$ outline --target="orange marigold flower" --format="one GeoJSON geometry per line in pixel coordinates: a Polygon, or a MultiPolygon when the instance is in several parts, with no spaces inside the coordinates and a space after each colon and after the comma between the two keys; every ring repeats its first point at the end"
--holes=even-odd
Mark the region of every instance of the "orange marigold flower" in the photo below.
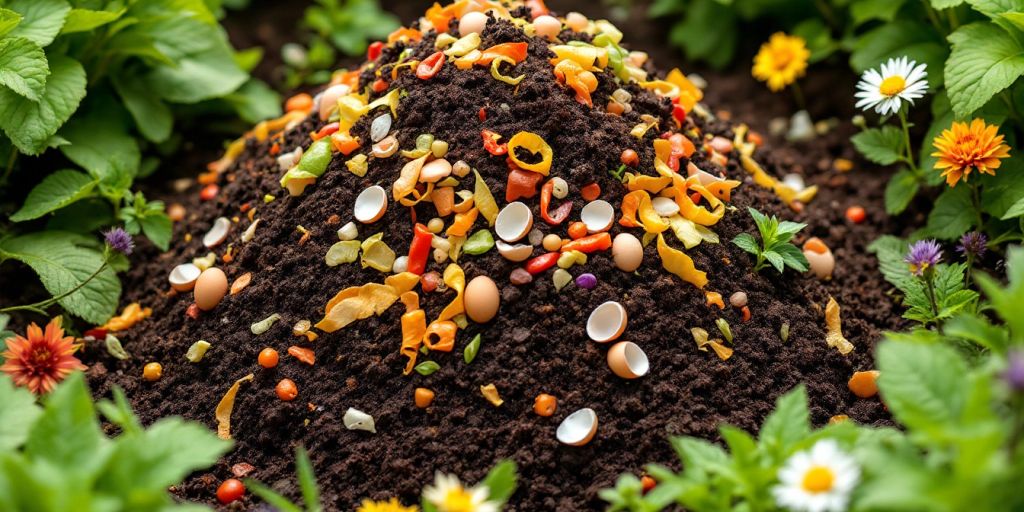
{"type": "Polygon", "coordinates": [[[953,188],[961,179],[966,182],[972,169],[991,175],[995,175],[995,171],[1001,164],[1000,159],[1009,157],[1009,147],[1003,143],[1004,136],[997,133],[999,126],[987,125],[983,119],[975,119],[969,124],[962,122],[953,122],[950,129],[943,130],[941,134],[934,139],[933,144],[937,151],[930,156],[939,157],[934,167],[942,171],[948,185],[953,188]]]}
{"type": "Polygon", "coordinates": [[[73,354],[77,347],[73,344],[74,338],[64,336],[60,317],[56,317],[49,322],[44,331],[34,322],[27,329],[26,338],[19,335],[6,339],[7,350],[1,354],[5,360],[0,370],[10,375],[16,385],[26,387],[35,394],[48,393],[74,370],[83,370],[87,368],[73,354]]]}

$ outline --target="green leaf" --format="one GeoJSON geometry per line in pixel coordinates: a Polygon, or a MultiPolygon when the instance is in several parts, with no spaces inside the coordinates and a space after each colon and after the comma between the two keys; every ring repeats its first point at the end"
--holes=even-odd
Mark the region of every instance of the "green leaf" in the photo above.
{"type": "Polygon", "coordinates": [[[463,352],[464,360],[466,364],[470,364],[475,358],[479,350],[481,342],[481,335],[477,334],[465,348],[463,352]]]}
{"type": "Polygon", "coordinates": [[[890,125],[886,125],[880,128],[872,128],[864,130],[851,137],[851,141],[859,152],[871,161],[883,165],[889,165],[903,159],[905,144],[903,133],[899,128],[890,125]]]}
{"type": "Polygon", "coordinates": [[[89,195],[97,183],[95,179],[84,173],[78,171],[65,169],[57,171],[49,175],[29,192],[22,207],[9,218],[13,221],[20,222],[35,219],[69,205],[89,195]]]}
{"type": "Polygon", "coordinates": [[[953,48],[945,69],[945,77],[950,101],[955,115],[960,118],[968,117],[991,99],[994,95],[1007,88],[1024,73],[1024,47],[1020,40],[1009,36],[1000,26],[987,22],[976,22],[961,27],[948,36],[953,48]]]}
{"type": "Polygon", "coordinates": [[[963,4],[965,0],[930,0],[930,4],[934,9],[939,10],[956,7],[963,4]]]}
{"type": "Polygon", "coordinates": [[[868,246],[868,251],[876,254],[879,261],[879,270],[890,284],[902,288],[903,284],[912,277],[907,265],[903,260],[908,248],[907,242],[894,236],[884,235],[877,239],[868,246]]]}
{"type": "Polygon", "coordinates": [[[972,226],[973,213],[974,209],[971,198],[971,191],[966,185],[945,190],[936,200],[929,215],[926,230],[928,234],[940,239],[949,240],[957,238],[968,231],[972,226]]]}
{"type": "Polygon", "coordinates": [[[85,71],[78,62],[68,57],[56,55],[49,59],[50,74],[39,102],[33,102],[9,90],[0,88],[0,128],[23,153],[31,155],[39,154],[47,148],[49,140],[74,112],[85,95],[86,81],[85,71]]]}
{"type": "Polygon", "coordinates": [[[433,361],[424,361],[414,367],[414,370],[421,375],[428,376],[440,369],[440,365],[433,361]]]}
{"type": "Polygon", "coordinates": [[[243,120],[251,123],[255,123],[280,116],[282,103],[280,95],[265,83],[256,79],[249,79],[236,91],[223,97],[223,100],[229,103],[243,120]]]}
{"type": "Polygon", "coordinates": [[[938,71],[942,69],[948,52],[948,47],[942,36],[930,25],[922,21],[914,21],[898,19],[893,22],[884,24],[864,34],[855,40],[850,57],[850,65],[859,74],[870,68],[876,68],[889,59],[906,56],[910,59],[927,65],[929,83],[933,91],[943,82],[943,75],[938,71]]]}
{"type": "Polygon", "coordinates": [[[884,199],[886,211],[891,215],[896,215],[902,213],[917,194],[920,186],[918,179],[913,173],[906,169],[902,169],[891,177],[886,187],[884,199]]]}
{"type": "Polygon", "coordinates": [[[760,441],[767,449],[776,454],[780,461],[786,456],[791,448],[805,437],[810,434],[810,421],[806,389],[802,384],[777,399],[775,410],[764,420],[759,437],[760,441]]]}
{"type": "Polygon", "coordinates": [[[306,512],[320,512],[322,508],[320,501],[319,490],[313,468],[307,452],[304,447],[300,446],[296,449],[296,468],[300,487],[306,508],[306,512]]]}
{"type": "Polygon", "coordinates": [[[785,265],[799,272],[804,272],[808,270],[809,263],[802,251],[792,244],[787,243],[778,245],[773,248],[773,252],[778,253],[782,258],[785,265]]]}
{"type": "Polygon", "coordinates": [[[0,409],[0,452],[14,451],[22,445],[28,438],[31,426],[43,412],[35,403],[35,396],[25,388],[15,387],[10,377],[4,374],[0,374],[0,404],[4,404],[0,409]]]}
{"type": "MultiPolygon", "coordinates": [[[[904,4],[904,0],[853,0],[850,4],[850,14],[855,27],[872,20],[879,20],[887,22],[893,21],[897,13],[904,4]]],[[[938,0],[941,1],[949,1],[947,0],[938,0]]]]}
{"type": "Polygon", "coordinates": [[[1012,12],[1017,12],[1024,11],[1024,1],[1018,0],[966,0],[966,2],[978,11],[990,17],[994,17],[1001,14],[1012,12]]]}
{"type": "Polygon", "coordinates": [[[112,82],[116,91],[134,120],[137,128],[147,140],[158,143],[166,141],[170,136],[174,120],[170,108],[158,97],[149,91],[145,83],[135,76],[120,72],[112,77],[112,82]]]}
{"type": "Polygon", "coordinates": [[[910,429],[926,433],[933,433],[942,429],[958,417],[965,401],[968,388],[966,376],[968,369],[962,358],[951,348],[942,344],[927,344],[888,340],[882,342],[877,350],[877,359],[880,372],[879,385],[883,399],[895,418],[910,429]]]}
{"type": "Polygon", "coordinates": [[[689,59],[706,61],[713,67],[722,68],[732,60],[738,43],[738,33],[736,12],[728,6],[714,0],[696,0],[687,5],[683,20],[675,22],[669,34],[670,43],[683,49],[689,59]],[[716,30],[707,30],[707,27],[716,27],[716,30]]]}
{"type": "Polygon", "coordinates": [[[173,224],[170,219],[163,211],[156,214],[151,213],[140,218],[139,221],[143,234],[155,245],[159,248],[164,251],[168,249],[173,230],[173,224]]]}
{"type": "Polygon", "coordinates": [[[1024,197],[1020,197],[1022,198],[1012,205],[1000,219],[1004,220],[1015,218],[1024,215],[1024,197]]]}
{"type": "Polygon", "coordinates": [[[33,41],[41,47],[45,47],[50,44],[60,31],[71,8],[65,0],[12,0],[6,7],[22,15],[22,22],[10,32],[10,36],[21,36],[33,41]]]}
{"type": "MultiPolygon", "coordinates": [[[[812,63],[818,62],[826,58],[839,49],[839,43],[832,38],[831,32],[822,20],[814,18],[810,18],[803,21],[793,28],[792,33],[804,39],[811,54],[808,61],[812,63]]],[[[887,2],[899,5],[899,1],[886,0],[887,2]]],[[[879,0],[865,0],[868,1],[881,1],[879,0]]]]}
{"type": "Polygon", "coordinates": [[[761,253],[760,248],[755,238],[748,233],[741,233],[731,241],[736,245],[745,251],[752,254],[757,255],[761,253]]]}
{"type": "Polygon", "coordinates": [[[104,100],[88,101],[83,107],[82,112],[67,123],[60,134],[71,143],[59,148],[69,159],[82,167],[101,182],[102,193],[111,198],[120,198],[130,186],[137,172],[141,159],[141,154],[136,140],[127,132],[126,123],[122,118],[123,111],[114,104],[112,97],[104,100]]]}
{"type": "Polygon", "coordinates": [[[89,234],[101,228],[112,225],[115,221],[111,205],[107,200],[97,197],[81,200],[59,210],[49,217],[46,226],[46,230],[61,231],[68,231],[81,234],[89,234]]]}
{"type": "Polygon", "coordinates": [[[987,319],[969,314],[961,314],[953,317],[943,324],[943,333],[947,336],[967,340],[977,344],[998,354],[1005,354],[1009,344],[1008,332],[1003,328],[989,323],[987,319]]]}
{"type": "Polygon", "coordinates": [[[18,25],[22,19],[22,16],[16,12],[6,8],[0,7],[0,39],[6,35],[18,25]]]}
{"type": "Polygon", "coordinates": [[[90,31],[119,19],[127,10],[123,8],[117,11],[94,10],[74,8],[69,11],[64,25],[61,30],[61,34],[73,33],[90,31]]]}
{"type": "Polygon", "coordinates": [[[999,316],[1010,328],[1011,333],[1018,338],[1024,335],[1024,315],[1020,315],[1020,305],[1024,303],[1024,249],[1016,246],[1012,246],[1007,249],[1006,263],[1008,284],[1004,289],[998,281],[987,275],[979,274],[974,277],[982,290],[999,316]]]}
{"type": "Polygon", "coordinates": [[[103,266],[103,255],[97,250],[98,244],[93,239],[70,233],[52,231],[25,235],[0,241],[0,261],[8,259],[18,260],[32,268],[38,275],[47,291],[55,296],[77,290],[59,301],[60,305],[74,315],[96,325],[104,324],[115,312],[121,292],[121,285],[113,270],[109,268],[103,270],[93,279],[86,283],[87,279],[103,266]]]}
{"type": "Polygon", "coordinates": [[[249,479],[245,479],[244,483],[247,489],[262,500],[274,508],[281,512],[303,512],[301,508],[293,503],[282,495],[259,482],[249,479]]]}
{"type": "Polygon", "coordinates": [[[230,52],[225,48],[214,48],[182,58],[176,67],[166,66],[156,67],[145,76],[145,81],[152,91],[167,101],[178,103],[193,103],[222,96],[236,90],[249,78],[235,63],[230,52]]]}
{"type": "Polygon", "coordinates": [[[995,176],[983,175],[972,176],[971,179],[979,179],[981,186],[981,202],[983,211],[997,218],[1007,219],[1015,216],[1008,216],[1010,209],[1024,197],[1024,159],[1013,157],[1002,160],[999,168],[995,170],[995,176]]]}
{"type": "Polygon", "coordinates": [[[512,495],[516,489],[517,479],[517,466],[515,462],[511,460],[503,460],[493,467],[488,473],[481,483],[489,489],[488,501],[495,501],[503,505],[512,495]]]}
{"type": "Polygon", "coordinates": [[[102,435],[90,395],[82,372],[74,372],[50,394],[46,398],[43,413],[34,424],[25,445],[24,455],[32,459],[40,459],[62,467],[97,468],[105,462],[105,456],[101,456],[108,444],[107,439],[102,435]]]}
{"type": "Polygon", "coordinates": [[[4,85],[20,95],[32,101],[39,101],[45,90],[46,79],[49,72],[49,68],[45,53],[37,44],[23,37],[8,37],[0,40],[0,85],[4,85]]]}
{"type": "Polygon", "coordinates": [[[143,433],[143,429],[137,417],[132,410],[124,391],[120,387],[116,386],[112,389],[113,401],[104,400],[97,403],[97,407],[107,420],[121,428],[123,433],[134,435],[143,433]]]}

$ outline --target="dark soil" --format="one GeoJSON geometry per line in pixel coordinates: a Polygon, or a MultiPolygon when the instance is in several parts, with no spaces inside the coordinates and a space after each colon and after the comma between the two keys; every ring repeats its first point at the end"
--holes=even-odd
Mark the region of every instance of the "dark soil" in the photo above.
{"type": "MultiPolygon", "coordinates": [[[[835,131],[806,144],[790,145],[774,139],[754,156],[775,176],[796,172],[823,189],[801,214],[795,214],[769,192],[753,185],[731,156],[725,175],[746,181],[734,194],[734,210],[713,228],[723,240],[687,251],[710,279],[708,288],[724,295],[745,290],[754,318],[743,324],[737,310],[707,307],[702,292],[664,271],[652,245],[636,275],[615,270],[607,251],[571,273],[594,272],[598,287],[554,290],[550,270],[521,288],[508,283],[509,272],[516,267],[495,252],[459,258],[468,278],[489,274],[499,285],[503,302],[496,320],[460,331],[455,351],[420,358],[437,361],[443,369],[429,376],[401,376],[406,359],[399,355],[401,305],[308,344],[289,332],[298,319],[320,320],[325,302],[344,287],[383,280],[382,273],[353,264],[327,268],[322,257],[337,239],[332,214],[348,222],[355,194],[373,183],[389,188],[405,159],[372,160],[365,179],[348,173],[340,156],[303,196],[291,199],[279,186],[280,174],[266,144],[250,141],[246,153],[225,173],[217,199],[202,203],[193,190],[169,253],[143,249],[126,280],[125,302],[138,301],[153,308],[153,316],[120,338],[133,358],[117,362],[96,346],[83,354],[96,395],[107,395],[114,384],[123,387],[145,423],[176,414],[214,426],[214,407],[234,380],[253,372],[256,381],[242,386],[231,421],[236,448],[208,473],[195,475],[174,492],[184,499],[213,503],[216,486],[237,462],[253,464],[253,476],[296,498],[292,458],[297,443],[309,448],[329,510],[351,510],[360,499],[396,496],[411,504],[438,469],[475,483],[498,459],[513,458],[520,467],[520,483],[509,510],[591,510],[604,508],[596,493],[624,472],[639,473],[648,461],[679,467],[666,438],[683,434],[715,439],[717,426],[726,422],[753,432],[771,409],[775,398],[804,381],[817,426],[839,413],[869,425],[888,422],[878,399],[858,400],[845,386],[852,371],[872,368],[871,350],[882,330],[899,327],[899,315],[865,246],[880,233],[898,231],[881,207],[885,173],[875,170],[839,174],[831,169],[834,158],[855,158],[847,141],[854,128],[844,121],[835,131]],[[756,231],[745,206],[810,224],[800,237],[819,236],[831,246],[839,263],[831,282],[769,270],[751,274],[751,258],[728,241],[740,233],[756,231]],[[217,216],[240,217],[228,240],[236,241],[234,262],[219,264],[231,279],[252,271],[253,284],[195,320],[186,315],[192,294],[169,294],[166,276],[173,266],[208,253],[199,240],[217,216]],[[606,300],[619,300],[631,315],[624,337],[640,345],[651,359],[651,373],[633,382],[617,378],[606,368],[604,347],[589,341],[583,329],[590,310],[606,300]],[[601,422],[596,439],[584,448],[565,447],[555,440],[554,429],[567,414],[584,406],[595,409],[601,422]],[[726,362],[697,349],[688,331],[692,326],[714,331],[717,316],[728,319],[735,337],[735,355],[726,362]],[[825,345],[822,309],[830,294],[842,305],[844,332],[857,348],[848,357],[825,345]],[[345,430],[340,418],[350,406],[374,415],[378,434],[345,430]],[[558,396],[558,413],[546,419],[532,413],[533,398],[541,392],[558,396]],[[262,221],[252,242],[239,245],[237,236],[250,224],[239,208],[248,202],[262,221]],[[276,398],[273,385],[286,376],[298,383],[299,399],[286,403],[276,398]],[[268,345],[282,352],[281,364],[271,371],[256,366],[257,353],[268,345]],[[290,344],[314,348],[318,361],[312,368],[284,354],[290,344]],[[214,345],[200,364],[188,363],[183,354],[199,338],[214,345]],[[413,406],[413,389],[422,386],[434,390],[438,397],[426,411],[413,406]],[[462,362],[462,348],[478,332],[483,340],[479,355],[470,366],[462,362]],[[481,397],[478,386],[494,382],[506,403],[497,409],[481,397]],[[249,325],[276,312],[284,318],[268,332],[254,337],[249,325]],[[143,364],[161,361],[164,378],[152,384],[140,379],[143,364]],[[867,208],[868,221],[852,226],[842,214],[853,203],[867,208]],[[792,327],[787,344],[777,334],[784,321],[792,327]],[[279,199],[265,206],[260,199],[268,192],[279,199]],[[302,244],[299,224],[312,233],[302,244]]],[[[625,190],[608,173],[627,146],[639,152],[645,173],[652,173],[651,136],[640,142],[628,134],[638,114],[622,118],[582,106],[553,79],[545,43],[531,39],[529,59],[516,70],[528,76],[517,89],[494,81],[485,68],[459,72],[449,65],[428,82],[404,72],[392,86],[406,89],[394,131],[405,149],[423,132],[451,143],[450,160],[464,159],[480,171],[502,204],[508,165],[481,149],[479,130],[485,127],[507,136],[524,129],[541,134],[555,150],[553,173],[570,182],[574,219],[583,204],[577,189],[596,179],[605,199],[617,205],[625,190]],[[486,122],[476,116],[485,107],[486,122]]],[[[725,80],[711,74],[706,103],[765,133],[769,118],[789,112],[789,106],[747,79],[725,80]]],[[[407,251],[412,227],[409,210],[392,205],[381,222],[360,228],[360,239],[378,232],[399,255],[407,251]]],[[[833,82],[830,74],[809,76],[804,90],[829,105],[844,104],[852,97],[852,80],[833,82]]],[[[491,23],[481,46],[527,38],[507,24],[491,23]]],[[[634,108],[668,119],[667,104],[634,89],[634,108]]],[[[311,119],[285,135],[284,152],[309,142],[308,134],[322,123],[311,119]]],[[[452,292],[420,296],[431,319],[453,296],[452,292]]],[[[700,128],[731,137],[732,125],[722,120],[700,128]]],[[[433,51],[430,36],[413,54],[418,59],[433,51]]],[[[352,132],[367,141],[368,116],[352,132]]],[[[433,206],[418,206],[420,220],[434,216],[433,206]]],[[[599,98],[614,89],[603,75],[599,98]]],[[[546,232],[554,229],[539,220],[535,226],[546,232]]],[[[697,152],[695,164],[710,168],[697,152]]]]}

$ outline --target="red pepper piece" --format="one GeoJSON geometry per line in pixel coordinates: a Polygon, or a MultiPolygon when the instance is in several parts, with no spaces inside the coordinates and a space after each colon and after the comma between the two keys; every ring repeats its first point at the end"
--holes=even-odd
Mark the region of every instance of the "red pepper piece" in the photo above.
{"type": "Polygon", "coordinates": [[[538,274],[552,267],[556,264],[560,254],[559,252],[551,252],[549,253],[535,257],[527,261],[524,267],[526,271],[532,275],[538,274]]]}
{"type": "Polygon", "coordinates": [[[83,336],[87,338],[92,338],[98,340],[104,340],[107,335],[107,330],[100,328],[93,328],[95,329],[90,329],[84,332],[83,336]]]}
{"type": "Polygon", "coordinates": [[[529,171],[525,171],[520,169],[513,169],[509,174],[506,189],[505,197],[507,202],[515,201],[520,198],[533,198],[537,193],[536,189],[538,182],[544,177],[541,174],[529,171]]]}
{"type": "Polygon", "coordinates": [[[213,200],[217,195],[219,191],[219,187],[215,184],[212,183],[205,186],[200,192],[200,198],[205,201],[213,200]]]}
{"type": "Polygon", "coordinates": [[[372,90],[376,93],[381,93],[388,88],[388,84],[385,80],[381,79],[376,79],[372,85],[372,90]]]}
{"type": "Polygon", "coordinates": [[[541,218],[550,225],[558,225],[565,221],[569,215],[572,207],[572,201],[567,201],[557,208],[553,216],[548,211],[553,193],[554,182],[550,180],[542,187],[541,193],[540,206],[541,218]]]}
{"type": "Polygon", "coordinates": [[[487,117],[486,109],[485,107],[481,107],[478,112],[478,117],[481,122],[485,121],[487,117]]]}
{"type": "Polygon", "coordinates": [[[612,244],[611,235],[607,232],[603,232],[583,237],[566,243],[561,248],[562,253],[574,250],[579,251],[584,253],[588,253],[605,250],[610,248],[612,244]]]}
{"type": "Polygon", "coordinates": [[[550,10],[548,8],[545,4],[544,0],[525,0],[525,6],[530,9],[531,19],[535,19],[540,16],[544,15],[549,14],[550,10]]]}
{"type": "Polygon", "coordinates": [[[407,271],[420,275],[425,271],[427,260],[432,248],[431,244],[433,236],[424,225],[417,223],[414,228],[414,236],[409,249],[407,271]]]}
{"type": "Polygon", "coordinates": [[[436,75],[442,67],[445,61],[445,56],[442,51],[438,51],[421,61],[416,69],[416,76],[419,78],[424,80],[429,79],[436,75]]]}
{"type": "Polygon", "coordinates": [[[333,122],[328,124],[323,127],[318,131],[311,134],[312,140],[318,140],[328,136],[338,131],[340,126],[338,122],[333,122]]]}
{"type": "Polygon", "coordinates": [[[686,113],[682,106],[677,104],[673,106],[672,116],[677,122],[680,126],[684,123],[686,117],[686,113]]]}
{"type": "Polygon", "coordinates": [[[377,59],[381,54],[384,47],[384,43],[380,41],[377,41],[370,44],[367,51],[367,60],[373,61],[377,59]]]}
{"type": "Polygon", "coordinates": [[[481,134],[484,149],[493,155],[498,156],[508,154],[508,148],[506,143],[498,144],[497,140],[502,137],[494,131],[484,129],[486,130],[481,130],[481,134]]]}

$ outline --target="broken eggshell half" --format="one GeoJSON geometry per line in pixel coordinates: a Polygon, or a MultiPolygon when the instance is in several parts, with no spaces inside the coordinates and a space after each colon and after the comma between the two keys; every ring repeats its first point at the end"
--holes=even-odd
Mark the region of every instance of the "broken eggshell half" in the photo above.
{"type": "Polygon", "coordinates": [[[533,225],[533,216],[529,207],[524,203],[517,201],[509,204],[500,211],[495,221],[495,231],[498,236],[506,242],[511,243],[518,241],[528,234],[533,225]]]}
{"type": "Polygon", "coordinates": [[[378,221],[383,216],[387,209],[387,193],[380,185],[374,185],[363,190],[356,198],[353,210],[354,215],[357,220],[362,223],[367,224],[378,221]]]}
{"type": "Polygon", "coordinates": [[[595,411],[589,408],[584,408],[574,412],[568,416],[561,422],[556,431],[556,437],[558,441],[564,444],[574,446],[582,446],[588,443],[592,440],[596,433],[598,425],[598,418],[595,411]]]}
{"type": "Polygon", "coordinates": [[[609,301],[600,305],[592,311],[588,319],[586,328],[588,336],[595,342],[603,343],[615,340],[623,334],[627,324],[627,313],[624,307],[620,303],[613,301],[609,301]]]}

